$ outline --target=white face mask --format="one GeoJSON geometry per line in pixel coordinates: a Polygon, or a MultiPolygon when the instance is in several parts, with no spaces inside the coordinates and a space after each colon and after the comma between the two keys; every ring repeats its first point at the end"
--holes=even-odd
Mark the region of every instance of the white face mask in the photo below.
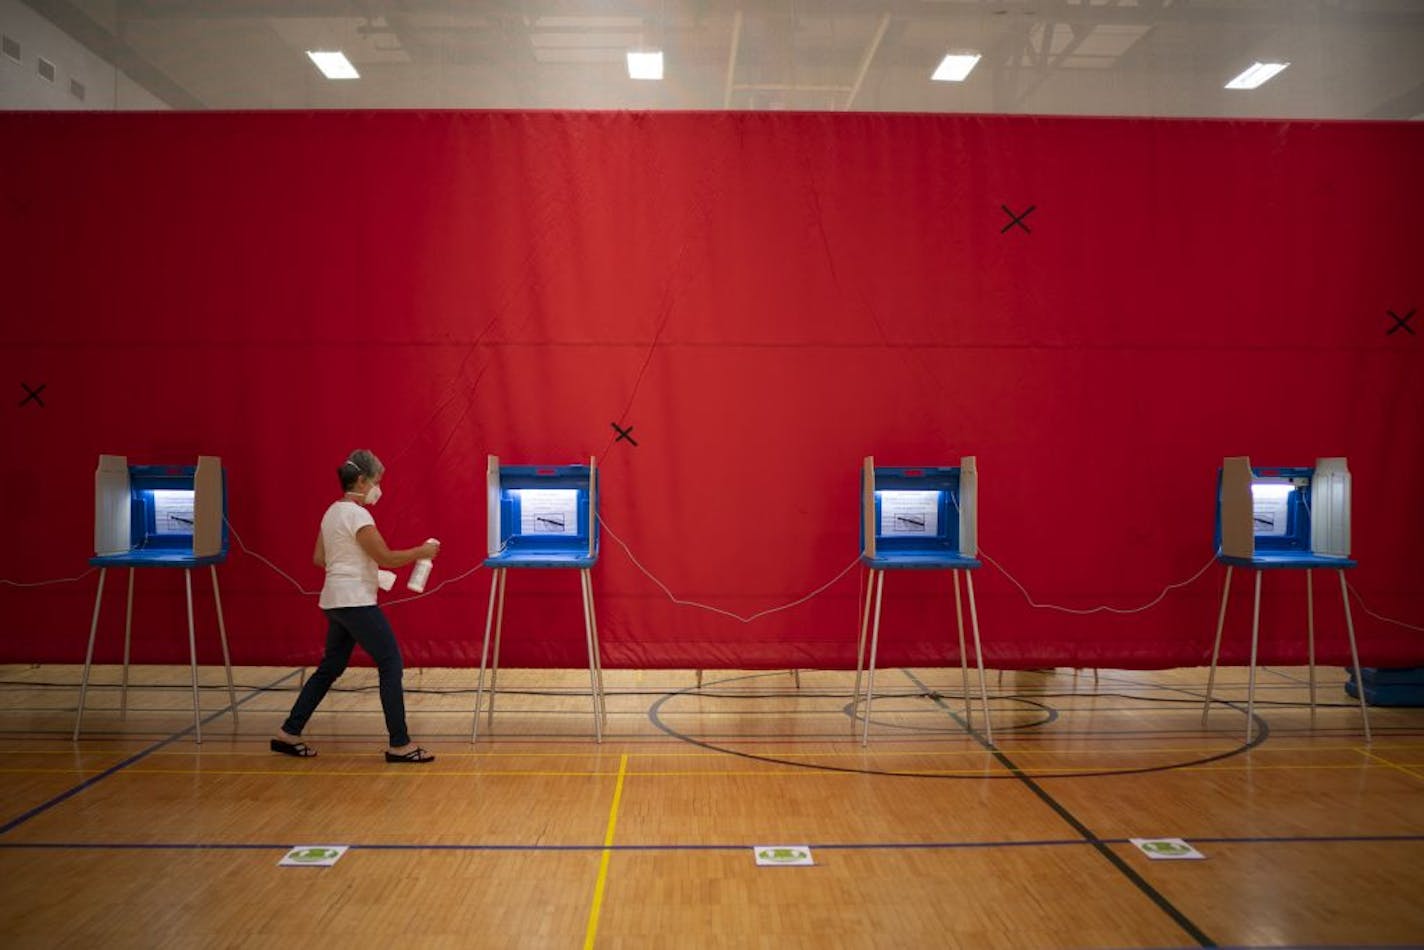
{"type": "Polygon", "coordinates": [[[365,496],[365,502],[368,506],[377,504],[382,494],[382,490],[380,484],[374,484],[365,496]]]}

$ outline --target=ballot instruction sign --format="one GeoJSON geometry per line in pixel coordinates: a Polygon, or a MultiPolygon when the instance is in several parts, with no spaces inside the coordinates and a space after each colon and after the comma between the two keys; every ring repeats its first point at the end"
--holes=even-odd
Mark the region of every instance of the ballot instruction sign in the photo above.
{"type": "Polygon", "coordinates": [[[879,534],[883,537],[936,537],[939,531],[938,510],[941,495],[939,491],[907,490],[882,490],[877,492],[880,504],[880,523],[879,534]]]}
{"type": "Polygon", "coordinates": [[[577,517],[579,492],[574,489],[522,489],[520,493],[520,533],[524,535],[558,535],[573,536],[579,534],[577,517]]]}

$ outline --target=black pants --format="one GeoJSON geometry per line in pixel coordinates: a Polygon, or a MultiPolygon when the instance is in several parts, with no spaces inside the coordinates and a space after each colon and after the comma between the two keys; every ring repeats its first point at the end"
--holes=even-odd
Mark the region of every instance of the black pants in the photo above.
{"type": "Polygon", "coordinates": [[[290,735],[300,736],[306,724],[334,682],[346,669],[353,649],[358,643],[376,663],[379,677],[379,693],[391,747],[398,748],[410,742],[406,724],[402,685],[403,663],[399,647],[392,629],[378,606],[367,606],[325,609],[323,613],[328,617],[328,631],[324,655],[312,676],[305,683],[282,729],[290,735]]]}

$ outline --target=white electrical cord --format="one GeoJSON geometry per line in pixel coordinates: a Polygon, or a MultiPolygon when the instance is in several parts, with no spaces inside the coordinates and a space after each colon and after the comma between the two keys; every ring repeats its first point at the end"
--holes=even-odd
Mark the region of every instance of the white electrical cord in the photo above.
{"type": "Polygon", "coordinates": [[[675,605],[695,607],[728,617],[744,624],[748,624],[762,617],[798,606],[823,592],[845,576],[860,561],[858,556],[854,559],[834,577],[820,587],[798,599],[783,605],[762,610],[745,617],[736,613],[720,608],[679,598],[660,580],[639,562],[626,543],[608,525],[600,513],[598,517],[600,525],[622,548],[631,562],[666,595],[675,605]]]}
{"type": "Polygon", "coordinates": [[[1370,616],[1382,621],[1420,632],[1424,632],[1424,627],[1399,620],[1383,616],[1371,610],[1365,603],[1362,596],[1352,583],[1347,581],[1347,585],[1357,600],[1362,610],[1370,616]]]}
{"type": "MultiPolygon", "coordinates": [[[[762,610],[747,616],[713,606],[679,598],[638,560],[629,547],[608,525],[603,516],[598,515],[599,523],[624,551],[633,565],[658,587],[674,604],[702,609],[748,624],[762,617],[799,606],[827,590],[854,568],[859,560],[858,556],[826,583],[800,598],[786,604],[762,610]]],[[[1127,615],[1142,612],[1160,603],[1170,591],[1188,586],[1202,576],[1216,560],[1215,555],[1187,580],[1169,584],[1152,600],[1138,607],[1124,608],[1102,605],[1089,608],[1072,608],[1059,605],[1037,602],[1021,583],[981,547],[978,555],[992,565],[1021,593],[1030,606],[1075,615],[1089,615],[1100,613],[1127,615]]],[[[243,552],[261,562],[292,584],[298,592],[306,596],[316,596],[320,592],[308,590],[269,559],[249,548],[229,521],[225,518],[230,532],[243,552]]],[[[482,562],[462,573],[447,579],[429,591],[385,602],[384,606],[394,606],[419,600],[432,595],[449,585],[460,581],[479,571],[484,566],[482,562]]],[[[1424,627],[1381,615],[1370,609],[1353,583],[1346,583],[1365,614],[1377,620],[1423,633],[1424,627]]],[[[33,588],[55,584],[77,582],[98,569],[93,567],[77,576],[33,582],[20,582],[0,578],[0,584],[18,588],[33,588]]]]}
{"type": "Polygon", "coordinates": [[[320,592],[306,590],[300,583],[267,558],[248,548],[242,540],[240,536],[229,520],[224,515],[224,520],[231,534],[243,552],[259,560],[288,581],[302,594],[308,596],[316,596],[320,592]]]}
{"type": "MultiPolygon", "coordinates": [[[[1160,603],[1171,590],[1189,585],[1205,573],[1216,559],[1215,555],[1188,579],[1167,585],[1156,597],[1142,606],[1131,608],[1120,608],[1107,605],[1101,605],[1089,608],[1070,608],[1059,605],[1036,602],[1024,586],[980,546],[978,555],[991,564],[1020,591],[1029,605],[1035,608],[1053,610],[1072,615],[1090,615],[1098,613],[1109,613],[1121,615],[1128,615],[1142,612],[1160,603]]],[[[955,493],[952,490],[949,494],[956,510],[959,511],[959,504],[955,493]]]]}
{"type": "Polygon", "coordinates": [[[1023,585],[1015,578],[996,560],[987,554],[981,546],[979,556],[990,563],[1021,592],[1031,607],[1053,610],[1074,615],[1089,615],[1103,612],[1123,615],[1139,613],[1157,605],[1172,590],[1190,585],[1206,572],[1216,560],[1214,555],[1194,574],[1188,579],[1167,585],[1156,597],[1142,606],[1130,608],[1121,608],[1108,605],[1101,605],[1089,608],[1071,608],[1053,604],[1036,602],[1023,585]]]}
{"type": "MultiPolygon", "coordinates": [[[[267,558],[247,547],[229,520],[225,518],[229,530],[243,552],[259,560],[288,581],[302,594],[308,596],[316,596],[321,592],[307,590],[297,581],[267,558]]],[[[483,568],[483,562],[458,575],[447,579],[432,589],[422,593],[387,601],[381,605],[387,607],[412,602],[434,594],[448,585],[459,581],[483,568]]]]}
{"type": "Polygon", "coordinates": [[[434,594],[448,585],[460,581],[483,568],[485,564],[481,562],[468,570],[444,581],[432,589],[418,594],[414,594],[385,602],[380,606],[387,607],[394,606],[419,600],[434,594]]]}
{"type": "Polygon", "coordinates": [[[92,567],[74,578],[62,578],[33,582],[21,582],[5,579],[0,579],[0,584],[6,585],[18,588],[34,588],[54,584],[74,582],[80,580],[94,572],[97,568],[92,567]]]}

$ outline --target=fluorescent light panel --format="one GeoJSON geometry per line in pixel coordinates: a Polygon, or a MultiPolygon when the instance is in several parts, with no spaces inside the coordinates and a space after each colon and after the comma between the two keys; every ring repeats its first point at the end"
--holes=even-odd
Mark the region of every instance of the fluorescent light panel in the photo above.
{"type": "Polygon", "coordinates": [[[937,81],[957,82],[965,80],[981,58],[979,53],[948,53],[942,60],[932,75],[932,80],[937,81]]]}
{"type": "Polygon", "coordinates": [[[307,50],[307,55],[326,78],[334,80],[351,79],[359,79],[359,73],[341,51],[317,51],[307,50]]]}
{"type": "Polygon", "coordinates": [[[661,80],[663,76],[663,53],[659,51],[629,51],[626,55],[628,73],[630,78],[641,80],[661,80]]]}
{"type": "Polygon", "coordinates": [[[1254,89],[1265,83],[1290,65],[1288,62],[1254,62],[1251,66],[1227,83],[1224,88],[1231,89],[1254,89]]]}

